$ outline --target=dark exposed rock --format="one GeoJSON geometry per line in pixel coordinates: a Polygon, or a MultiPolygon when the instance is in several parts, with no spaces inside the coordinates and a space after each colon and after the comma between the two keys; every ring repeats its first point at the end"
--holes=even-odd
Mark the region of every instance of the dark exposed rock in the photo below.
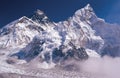
{"type": "Polygon", "coordinates": [[[62,49],[59,49],[55,48],[52,55],[53,61],[54,63],[55,61],[55,63],[60,61],[61,59],[63,61],[68,59],[71,58],[75,59],[76,60],[84,60],[88,58],[88,56],[84,48],[82,48],[82,47],[77,49],[75,48],[69,50],[65,53],[62,52],[62,49]]]}
{"type": "Polygon", "coordinates": [[[8,28],[2,28],[4,29],[0,30],[0,36],[9,34],[10,33],[12,29],[8,28]]]}
{"type": "Polygon", "coordinates": [[[55,48],[53,51],[52,55],[53,61],[53,62],[57,63],[55,62],[59,62],[61,58],[65,56],[64,54],[63,54],[61,49],[55,48]]]}
{"type": "Polygon", "coordinates": [[[35,12],[30,18],[34,21],[38,23],[44,23],[42,24],[47,23],[50,21],[43,11],[39,10],[35,11],[35,12]]]}

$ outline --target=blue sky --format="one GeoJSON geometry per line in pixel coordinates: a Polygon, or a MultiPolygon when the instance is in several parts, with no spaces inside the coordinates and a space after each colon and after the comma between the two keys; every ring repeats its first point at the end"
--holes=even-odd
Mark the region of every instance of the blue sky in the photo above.
{"type": "Polygon", "coordinates": [[[113,5],[115,6],[112,6],[108,14],[105,18],[108,22],[112,23],[116,23],[120,24],[120,0],[119,0],[113,5]]]}
{"type": "Polygon", "coordinates": [[[75,11],[85,6],[89,3],[90,3],[90,4],[93,8],[97,16],[103,18],[108,22],[112,23],[116,23],[120,24],[120,0],[0,0],[0,25],[1,27],[19,18],[23,16],[28,16],[32,15],[35,10],[38,9],[43,10],[46,14],[51,20],[56,22],[67,19],[69,17],[73,15],[75,11]]]}

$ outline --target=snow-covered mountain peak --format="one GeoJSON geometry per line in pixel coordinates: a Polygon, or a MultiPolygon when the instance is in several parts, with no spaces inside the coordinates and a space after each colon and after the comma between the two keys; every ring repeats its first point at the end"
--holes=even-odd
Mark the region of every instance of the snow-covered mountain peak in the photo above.
{"type": "Polygon", "coordinates": [[[18,19],[20,21],[24,19],[30,19],[28,17],[24,16],[18,19]]]}
{"type": "Polygon", "coordinates": [[[36,25],[40,25],[31,19],[25,16],[24,16],[22,17],[17,20],[16,19],[16,24],[19,23],[26,23],[24,24],[32,23],[36,25]]]}
{"type": "Polygon", "coordinates": [[[90,11],[93,11],[93,9],[90,4],[88,4],[83,8],[90,11]]]}
{"type": "Polygon", "coordinates": [[[18,19],[2,28],[1,30],[0,28],[0,48],[6,48],[10,47],[9,48],[13,47],[13,48],[17,46],[21,46],[20,45],[23,47],[25,47],[21,45],[26,44],[30,42],[31,40],[32,42],[32,39],[36,36],[34,35],[38,35],[43,29],[39,26],[41,25],[35,22],[29,18],[25,16],[24,16],[22,17],[19,19],[18,19]]]}
{"type": "Polygon", "coordinates": [[[92,13],[93,12],[94,14],[94,11],[90,4],[87,4],[86,6],[76,11],[75,14],[81,14],[81,12],[86,13],[87,12],[91,12],[92,13]]]}
{"type": "Polygon", "coordinates": [[[30,18],[34,21],[38,23],[44,23],[42,24],[47,23],[49,22],[49,19],[43,11],[39,10],[35,11],[34,13],[30,18]]]}
{"type": "Polygon", "coordinates": [[[13,28],[12,29],[16,27],[18,28],[22,26],[23,27],[25,27],[29,25],[27,24],[30,24],[39,25],[39,24],[35,22],[31,19],[25,16],[22,17],[8,24],[1,29],[3,29],[8,28],[6,29],[11,28],[9,29],[13,28]],[[23,25],[24,23],[24,26],[23,25]]]}
{"type": "Polygon", "coordinates": [[[94,23],[98,21],[101,21],[103,19],[98,18],[95,13],[93,9],[90,5],[91,4],[87,4],[86,6],[81,9],[77,10],[73,16],[75,20],[83,22],[89,24],[90,26],[94,23]]]}
{"type": "Polygon", "coordinates": [[[75,12],[74,16],[80,18],[81,21],[91,20],[89,19],[97,18],[96,13],[95,15],[93,8],[89,5],[91,4],[87,4],[84,8],[80,9],[75,12]]]}

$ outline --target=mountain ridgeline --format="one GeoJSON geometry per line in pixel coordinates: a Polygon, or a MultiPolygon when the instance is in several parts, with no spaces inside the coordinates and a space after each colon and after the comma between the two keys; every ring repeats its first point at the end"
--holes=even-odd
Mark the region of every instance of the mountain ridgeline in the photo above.
{"type": "Polygon", "coordinates": [[[6,57],[7,62],[11,63],[18,64],[18,62],[22,60],[26,62],[22,63],[29,63],[33,61],[36,61],[40,63],[54,64],[55,65],[63,62],[69,59],[73,59],[78,61],[87,59],[90,57],[100,57],[106,55],[108,55],[114,57],[119,57],[120,55],[120,40],[119,42],[120,36],[120,27],[119,25],[106,23],[103,19],[97,17],[93,10],[93,9],[88,3],[88,5],[81,9],[76,11],[75,14],[65,21],[57,22],[59,23],[51,22],[50,20],[46,15],[45,13],[39,10],[36,11],[32,16],[28,18],[29,17],[24,16],[19,19],[12,22],[4,27],[0,29],[0,52],[4,54],[4,57],[6,57]],[[9,58],[16,59],[14,60],[10,60],[9,58]]]}

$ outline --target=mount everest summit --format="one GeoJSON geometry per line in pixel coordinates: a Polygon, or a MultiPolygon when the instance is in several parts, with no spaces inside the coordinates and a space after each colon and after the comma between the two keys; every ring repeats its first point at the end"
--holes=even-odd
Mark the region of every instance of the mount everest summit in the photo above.
{"type": "Polygon", "coordinates": [[[27,64],[32,64],[36,63],[39,68],[44,68],[46,69],[51,68],[57,65],[61,64],[66,61],[72,59],[79,61],[86,60],[90,57],[94,57],[98,58],[107,55],[114,57],[119,57],[120,55],[120,40],[119,42],[120,34],[120,27],[119,25],[106,23],[103,19],[97,17],[93,10],[93,9],[88,3],[88,5],[81,9],[76,11],[73,16],[72,16],[68,19],[64,21],[61,21],[57,23],[50,21],[50,19],[46,16],[44,12],[37,10],[32,16],[28,18],[29,17],[24,16],[19,19],[12,22],[0,29],[0,72],[9,72],[16,73],[16,72],[21,74],[22,69],[19,69],[22,65],[24,69],[27,64]],[[13,67],[14,71],[11,71],[13,67]],[[8,69],[8,71],[6,67],[10,68],[8,69]]]}

